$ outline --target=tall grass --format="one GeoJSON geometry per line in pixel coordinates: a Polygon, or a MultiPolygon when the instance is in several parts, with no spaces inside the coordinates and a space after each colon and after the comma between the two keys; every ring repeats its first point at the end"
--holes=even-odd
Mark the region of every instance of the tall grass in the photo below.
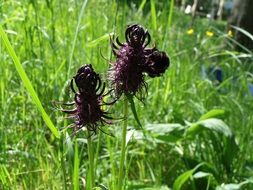
{"type": "Polygon", "coordinates": [[[2,38],[6,48],[11,57],[12,58],[15,65],[16,69],[20,76],[27,90],[31,95],[35,104],[40,111],[43,118],[45,122],[55,136],[59,138],[59,135],[57,130],[54,126],[52,122],[45,111],[30,81],[21,65],[19,60],[16,54],[9,41],[7,36],[1,26],[0,27],[0,35],[2,38]]]}
{"type": "MultiPolygon", "coordinates": [[[[186,33],[191,22],[191,18],[178,11],[174,6],[174,1],[97,1],[44,1],[12,0],[0,2],[0,22],[19,60],[21,65],[33,87],[45,111],[59,132],[71,122],[63,118],[62,114],[52,105],[51,101],[69,101],[72,97],[68,88],[71,77],[82,64],[89,63],[105,78],[109,63],[101,55],[109,59],[111,54],[108,34],[116,33],[123,42],[125,27],[129,24],[138,23],[148,28],[152,37],[152,43],[170,55],[171,65],[163,77],[152,80],[147,79],[149,89],[145,104],[135,102],[137,113],[145,131],[145,137],[142,130],[135,130],[136,120],[129,114],[125,142],[128,153],[125,161],[125,189],[170,189],[206,189],[225,188],[232,184],[239,188],[252,189],[251,181],[253,156],[251,152],[252,144],[253,103],[248,85],[253,82],[252,71],[252,52],[248,50],[244,53],[236,52],[230,48],[235,41],[225,33],[226,22],[210,22],[205,19],[195,19],[194,32],[191,36],[186,33]],[[223,70],[223,83],[217,83],[213,70],[214,66],[223,70]],[[207,37],[206,31],[213,31],[215,36],[207,37]]],[[[5,46],[6,41],[0,41],[0,103],[1,107],[0,124],[0,189],[83,189],[89,182],[86,177],[89,169],[87,142],[86,134],[82,131],[74,138],[69,137],[70,131],[63,131],[59,140],[45,127],[46,123],[41,117],[41,113],[34,101],[27,88],[21,81],[10,55],[5,46]]],[[[113,125],[102,128],[107,132],[114,134],[115,138],[101,133],[92,138],[94,154],[95,186],[116,190],[120,164],[120,148],[122,124],[117,122],[113,125]]],[[[123,103],[118,103],[110,110],[117,118],[123,116],[123,103]]]]}

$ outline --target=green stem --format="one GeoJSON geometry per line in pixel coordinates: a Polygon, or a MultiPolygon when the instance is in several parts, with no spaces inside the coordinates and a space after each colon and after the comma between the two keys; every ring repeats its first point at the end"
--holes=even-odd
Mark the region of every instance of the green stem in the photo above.
{"type": "Polygon", "coordinates": [[[95,153],[94,162],[94,169],[96,172],[97,163],[99,155],[99,151],[101,147],[102,135],[102,134],[100,131],[99,134],[98,141],[95,153]]]}
{"type": "Polygon", "coordinates": [[[88,135],[87,142],[88,150],[89,166],[89,173],[88,177],[89,175],[90,189],[92,189],[93,188],[95,184],[94,181],[94,158],[93,145],[90,133],[88,130],[88,135]]]}
{"type": "Polygon", "coordinates": [[[115,190],[116,188],[117,182],[118,181],[113,179],[117,179],[115,172],[115,167],[114,154],[115,152],[112,146],[111,139],[110,139],[111,137],[107,135],[106,138],[107,136],[107,145],[109,152],[110,162],[111,166],[111,170],[112,178],[110,180],[109,184],[112,184],[108,186],[112,187],[113,188],[109,188],[115,190]]]}
{"type": "Polygon", "coordinates": [[[127,97],[125,97],[124,102],[124,123],[122,133],[122,140],[121,149],[120,166],[119,171],[118,188],[117,188],[118,190],[122,189],[122,186],[124,178],[124,165],[126,154],[126,136],[127,132],[128,116],[128,102],[127,97]]]}

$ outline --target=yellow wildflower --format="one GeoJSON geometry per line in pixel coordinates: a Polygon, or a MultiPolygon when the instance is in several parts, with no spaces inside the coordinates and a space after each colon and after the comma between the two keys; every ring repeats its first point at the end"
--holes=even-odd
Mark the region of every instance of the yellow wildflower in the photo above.
{"type": "Polygon", "coordinates": [[[215,34],[214,33],[210,31],[206,31],[206,35],[209,37],[211,37],[215,34]]]}
{"type": "Polygon", "coordinates": [[[195,31],[191,28],[187,30],[187,34],[190,35],[192,35],[194,32],[195,31]]]}
{"type": "Polygon", "coordinates": [[[231,30],[230,29],[227,33],[228,37],[233,37],[233,34],[231,30]]]}

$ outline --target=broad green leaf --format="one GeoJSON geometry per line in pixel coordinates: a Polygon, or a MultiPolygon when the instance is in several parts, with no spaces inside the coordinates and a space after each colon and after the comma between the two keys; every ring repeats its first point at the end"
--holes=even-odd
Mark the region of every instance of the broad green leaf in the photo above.
{"type": "Polygon", "coordinates": [[[169,124],[165,124],[161,123],[162,124],[147,124],[145,127],[145,129],[154,133],[161,134],[170,133],[174,131],[180,131],[185,129],[185,127],[180,124],[176,123],[169,124]]]}
{"type": "Polygon", "coordinates": [[[209,173],[208,173],[200,171],[196,173],[192,176],[197,179],[200,178],[204,178],[208,176],[210,176],[213,174],[209,173]]]}
{"type": "Polygon", "coordinates": [[[1,25],[0,26],[0,36],[1,36],[5,46],[7,50],[13,61],[17,71],[23,83],[31,97],[36,106],[41,113],[42,117],[44,120],[46,124],[53,134],[58,138],[59,138],[59,134],[57,129],[55,127],[49,116],[48,116],[41,103],[40,99],[39,99],[37,94],[34,89],[32,84],[27,75],[25,71],[11,44],[1,25]]]}
{"type": "Polygon", "coordinates": [[[236,142],[234,135],[233,135],[228,138],[224,139],[224,145],[222,161],[224,165],[225,165],[227,169],[231,169],[232,163],[235,158],[236,160],[237,153],[238,155],[239,148],[238,144],[236,142]]]}
{"type": "Polygon", "coordinates": [[[173,185],[173,190],[181,190],[181,188],[185,182],[191,178],[196,170],[205,163],[202,163],[198,165],[194,168],[185,172],[178,177],[176,179],[173,185]]]}
{"type": "Polygon", "coordinates": [[[224,116],[225,112],[225,110],[219,109],[215,109],[211,110],[205,114],[201,116],[199,120],[205,120],[211,118],[218,118],[224,116]]]}
{"type": "Polygon", "coordinates": [[[253,181],[251,180],[246,180],[238,184],[233,183],[229,184],[223,184],[217,187],[216,186],[216,190],[240,190],[243,188],[241,187],[247,184],[252,183],[253,183],[253,181]]]}
{"type": "Polygon", "coordinates": [[[192,124],[186,131],[186,135],[195,135],[201,132],[202,130],[207,129],[213,132],[218,132],[216,133],[222,134],[227,137],[231,137],[232,135],[232,133],[230,129],[223,121],[219,119],[212,118],[210,119],[202,120],[192,124]]]}
{"type": "MultiPolygon", "coordinates": [[[[205,172],[206,173],[212,174],[212,177],[213,175],[216,179],[219,175],[219,172],[216,167],[212,164],[208,163],[204,162],[206,163],[201,167],[201,170],[205,172]]],[[[187,163],[187,165],[189,168],[193,168],[198,165],[202,163],[201,161],[196,158],[192,158],[187,156],[187,155],[184,154],[182,158],[184,163],[187,163]]]]}
{"type": "Polygon", "coordinates": [[[165,142],[172,143],[179,141],[179,140],[183,137],[179,136],[169,134],[167,135],[159,135],[154,137],[157,139],[165,142]]]}
{"type": "Polygon", "coordinates": [[[181,190],[182,185],[193,175],[194,171],[195,170],[190,170],[188,171],[187,171],[180,175],[175,181],[173,185],[173,190],[181,190]]]}
{"type": "Polygon", "coordinates": [[[183,136],[185,127],[179,124],[175,124],[177,123],[173,124],[149,124],[145,126],[145,129],[150,132],[150,134],[156,138],[157,139],[167,142],[175,142],[182,138],[183,136]]]}

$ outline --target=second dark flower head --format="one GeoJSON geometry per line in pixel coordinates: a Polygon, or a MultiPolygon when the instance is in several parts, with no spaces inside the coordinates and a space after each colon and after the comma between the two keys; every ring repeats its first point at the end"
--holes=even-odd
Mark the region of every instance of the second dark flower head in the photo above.
{"type": "Polygon", "coordinates": [[[96,133],[98,129],[106,123],[111,124],[111,118],[106,111],[105,112],[102,108],[103,105],[109,105],[114,103],[106,103],[102,100],[109,93],[105,93],[105,84],[101,80],[99,75],[93,70],[92,65],[84,65],[80,67],[76,74],[71,81],[71,85],[70,86],[72,90],[75,94],[73,103],[69,103],[64,105],[70,106],[74,106],[74,109],[68,110],[63,109],[62,111],[70,115],[69,117],[74,119],[74,124],[72,124],[75,133],[84,127],[88,130],[96,133]],[[74,82],[78,90],[77,92],[74,87],[74,82]]]}

